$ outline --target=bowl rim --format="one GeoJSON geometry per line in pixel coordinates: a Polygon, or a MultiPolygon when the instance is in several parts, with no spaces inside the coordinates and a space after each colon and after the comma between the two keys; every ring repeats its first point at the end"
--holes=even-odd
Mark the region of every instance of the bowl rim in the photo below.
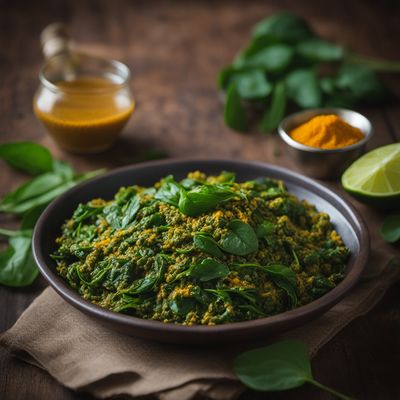
{"type": "Polygon", "coordinates": [[[202,338],[220,336],[233,330],[238,333],[261,328],[276,328],[287,324],[287,320],[304,319],[316,314],[318,310],[327,310],[336,304],[355,286],[364,270],[369,255],[370,241],[367,226],[358,211],[350,204],[332,190],[309,178],[285,168],[256,161],[207,158],[171,158],[166,160],[145,162],[117,168],[72,187],[50,203],[43,212],[36,223],[33,234],[32,243],[33,255],[41,273],[53,289],[62,297],[76,308],[105,322],[128,326],[152,333],[177,334],[186,335],[201,334],[202,338]],[[312,187],[315,192],[323,192],[338,203],[352,216],[352,221],[357,227],[352,226],[361,245],[359,254],[352,268],[341,282],[333,289],[321,297],[307,304],[288,311],[271,316],[258,319],[210,326],[206,325],[195,325],[189,326],[139,318],[105,309],[86,300],[76,292],[46,263],[41,244],[42,233],[46,228],[47,221],[62,202],[72,194],[85,188],[86,185],[132,170],[146,169],[155,167],[176,165],[184,167],[188,163],[234,163],[238,168],[250,166],[267,169],[287,176],[300,182],[305,188],[312,187]]]}
{"type": "Polygon", "coordinates": [[[312,108],[310,109],[302,110],[288,115],[278,124],[278,131],[279,135],[284,142],[295,149],[311,153],[333,154],[350,152],[350,151],[361,148],[370,140],[374,132],[371,121],[364,115],[354,110],[342,108],[312,108]],[[312,118],[318,115],[323,115],[334,114],[343,117],[341,114],[345,113],[355,115],[359,118],[363,119],[366,123],[367,129],[361,129],[364,135],[363,139],[349,146],[342,147],[335,149],[323,149],[306,145],[294,140],[285,129],[287,124],[294,118],[306,114],[314,114],[309,117],[312,118]]]}

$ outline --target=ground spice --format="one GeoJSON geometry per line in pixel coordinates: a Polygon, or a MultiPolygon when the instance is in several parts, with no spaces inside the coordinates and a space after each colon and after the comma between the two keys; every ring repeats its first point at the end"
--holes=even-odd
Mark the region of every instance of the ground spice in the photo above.
{"type": "Polygon", "coordinates": [[[336,115],[321,115],[313,118],[309,121],[299,126],[290,132],[291,137],[298,142],[311,147],[326,149],[334,149],[349,146],[360,141],[365,137],[361,130],[352,126],[336,115]]]}

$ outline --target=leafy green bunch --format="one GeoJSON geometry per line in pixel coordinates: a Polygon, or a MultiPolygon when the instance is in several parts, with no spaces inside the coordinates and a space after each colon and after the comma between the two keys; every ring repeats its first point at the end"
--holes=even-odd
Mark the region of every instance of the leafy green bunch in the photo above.
{"type": "Polygon", "coordinates": [[[361,103],[379,102],[387,96],[388,92],[376,75],[375,70],[390,71],[400,71],[400,63],[362,58],[341,45],[330,42],[319,37],[315,34],[305,20],[293,14],[286,12],[270,16],[253,26],[251,41],[235,58],[232,64],[220,71],[218,79],[219,88],[226,93],[224,116],[225,124],[234,130],[245,131],[249,126],[248,109],[263,110],[260,125],[261,132],[268,132],[275,129],[291,104],[302,109],[321,107],[353,107],[361,103]]]}
{"type": "Polygon", "coordinates": [[[0,145],[0,158],[13,167],[34,176],[33,177],[0,200],[0,212],[19,215],[22,219],[19,231],[0,228],[0,236],[8,238],[9,246],[4,250],[0,252],[0,284],[17,287],[30,285],[38,275],[38,270],[33,258],[31,246],[32,234],[35,223],[46,206],[54,199],[73,186],[82,181],[97,175],[101,170],[80,174],[76,173],[69,164],[54,159],[48,149],[38,144],[30,142],[15,142],[0,145]]]}

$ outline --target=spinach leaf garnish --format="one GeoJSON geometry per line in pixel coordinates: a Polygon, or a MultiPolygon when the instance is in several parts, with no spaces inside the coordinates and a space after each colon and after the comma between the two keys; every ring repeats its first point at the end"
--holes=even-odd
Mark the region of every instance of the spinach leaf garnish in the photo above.
{"type": "Polygon", "coordinates": [[[252,31],[252,36],[256,38],[259,37],[265,37],[267,36],[277,41],[285,42],[289,43],[298,41],[304,39],[313,35],[311,29],[305,20],[295,14],[288,12],[281,12],[266,18],[256,24],[252,31]]]}
{"type": "Polygon", "coordinates": [[[268,221],[265,221],[257,225],[255,230],[256,234],[259,239],[262,239],[273,233],[274,233],[275,227],[273,223],[268,221]]]}
{"type": "Polygon", "coordinates": [[[198,249],[211,255],[218,258],[222,258],[223,254],[221,250],[219,249],[218,245],[215,241],[212,236],[208,234],[203,232],[200,232],[195,235],[193,240],[194,244],[198,249]]]}
{"type": "Polygon", "coordinates": [[[288,97],[293,100],[296,104],[302,108],[313,108],[321,106],[322,96],[316,73],[316,72],[310,69],[296,69],[287,75],[286,80],[286,88],[288,97]]]}
{"type": "Polygon", "coordinates": [[[125,228],[132,223],[133,220],[140,207],[140,202],[138,197],[134,196],[127,204],[124,208],[123,213],[123,217],[121,223],[121,228],[125,228]]]}
{"type": "Polygon", "coordinates": [[[233,191],[225,185],[220,184],[218,185],[206,185],[198,186],[188,192],[182,188],[180,192],[179,207],[180,210],[183,214],[194,217],[207,212],[216,207],[219,203],[238,197],[243,197],[243,194],[233,191]]]}
{"type": "Polygon", "coordinates": [[[398,215],[390,215],[384,219],[383,223],[380,229],[380,233],[383,239],[389,243],[393,243],[399,240],[400,240],[400,214],[396,214],[398,215]]]}
{"type": "Polygon", "coordinates": [[[7,162],[10,166],[28,173],[32,175],[36,175],[52,171],[53,169],[53,159],[48,149],[38,144],[31,142],[11,142],[11,143],[0,144],[0,158],[7,162]]]}
{"type": "Polygon", "coordinates": [[[181,185],[177,183],[174,179],[172,175],[170,175],[163,179],[162,183],[160,188],[155,195],[155,198],[164,202],[172,205],[178,207],[180,196],[181,185]]]}
{"type": "Polygon", "coordinates": [[[226,125],[231,128],[238,131],[244,131],[247,129],[248,123],[246,112],[243,105],[242,105],[240,96],[237,88],[235,83],[232,83],[227,90],[226,99],[224,110],[224,120],[226,125]]]}
{"type": "Polygon", "coordinates": [[[242,256],[247,255],[258,250],[258,240],[257,236],[252,227],[248,224],[240,220],[232,220],[228,225],[230,232],[220,240],[219,246],[222,248],[221,249],[229,253],[242,256]]]}
{"type": "Polygon", "coordinates": [[[268,108],[262,117],[260,125],[260,130],[264,133],[269,132],[276,128],[278,124],[283,117],[285,112],[287,100],[285,84],[283,80],[276,83],[276,84],[273,90],[272,97],[270,104],[268,108]]]}
{"type": "Polygon", "coordinates": [[[301,386],[307,382],[329,393],[342,400],[351,400],[351,398],[332,389],[320,383],[313,378],[310,362],[309,361],[308,350],[305,344],[299,341],[287,340],[270,345],[270,346],[254,349],[241,354],[234,360],[234,371],[242,383],[254,390],[263,391],[281,391],[295,388],[301,386]]]}
{"type": "Polygon", "coordinates": [[[196,300],[192,298],[188,297],[177,297],[171,301],[170,304],[170,308],[174,313],[182,316],[186,316],[189,312],[195,309],[196,305],[196,300]]]}
{"type": "Polygon", "coordinates": [[[187,272],[186,275],[196,278],[203,282],[204,282],[218,278],[222,278],[226,277],[229,273],[229,269],[226,265],[215,260],[210,258],[208,258],[203,260],[199,263],[192,265],[187,272]]]}
{"type": "Polygon", "coordinates": [[[7,236],[9,239],[9,247],[0,252],[0,284],[15,287],[20,287],[29,285],[34,281],[38,274],[38,270],[31,251],[32,231],[30,230],[16,231],[11,231],[0,229],[0,235],[7,236]]]}
{"type": "Polygon", "coordinates": [[[123,229],[128,227],[133,221],[136,214],[140,208],[140,202],[138,197],[133,193],[128,193],[127,195],[123,195],[123,198],[116,202],[104,208],[103,215],[104,213],[105,218],[111,227],[115,229],[123,229]],[[126,196],[132,196],[128,201],[126,198],[126,196]]]}

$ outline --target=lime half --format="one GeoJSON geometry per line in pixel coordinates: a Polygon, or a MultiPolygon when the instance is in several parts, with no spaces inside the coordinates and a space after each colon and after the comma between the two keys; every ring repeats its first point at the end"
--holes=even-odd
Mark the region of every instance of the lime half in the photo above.
{"type": "Polygon", "coordinates": [[[345,190],[361,201],[383,208],[389,208],[398,207],[400,210],[400,142],[377,148],[365,154],[348,167],[342,176],[341,183],[345,190]]]}

